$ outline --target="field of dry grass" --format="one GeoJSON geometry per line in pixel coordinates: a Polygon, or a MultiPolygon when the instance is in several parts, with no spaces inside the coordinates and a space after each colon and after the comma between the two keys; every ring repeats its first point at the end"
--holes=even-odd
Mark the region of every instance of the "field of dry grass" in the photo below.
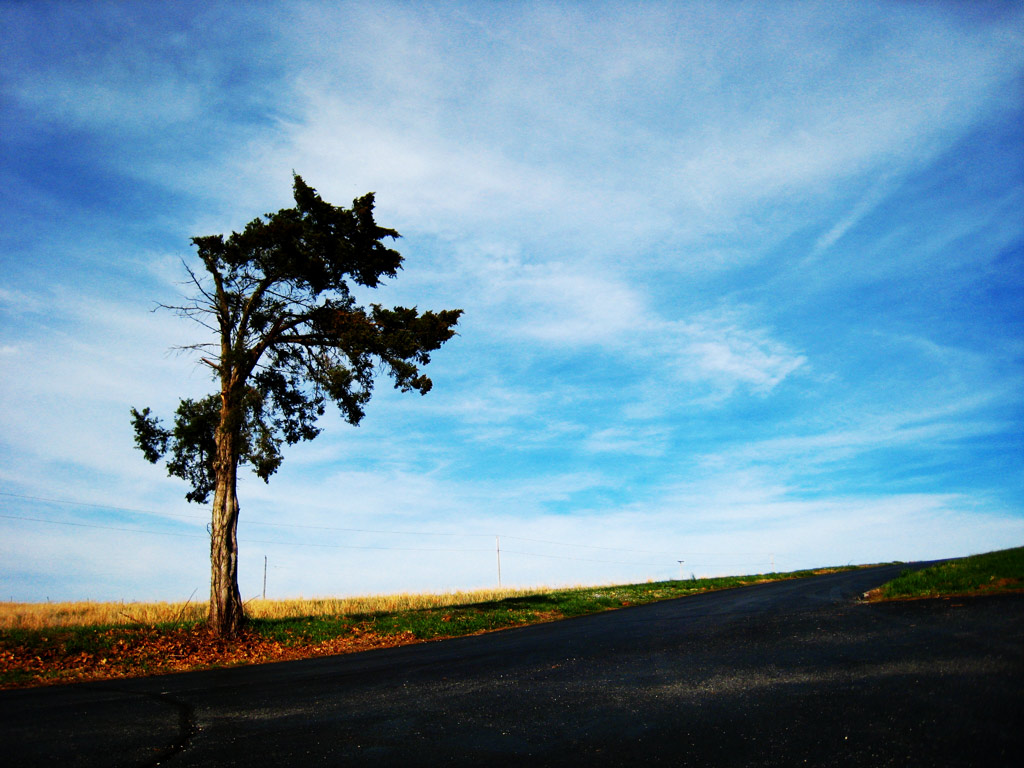
{"type": "MultiPolygon", "coordinates": [[[[0,629],[42,629],[54,627],[147,625],[198,621],[206,618],[207,606],[205,599],[200,601],[173,602],[102,602],[0,603],[0,629]]],[[[435,593],[406,593],[344,598],[302,598],[286,600],[254,599],[246,602],[246,614],[252,618],[278,619],[304,617],[345,616],[395,612],[414,609],[448,607],[544,593],[549,590],[542,588],[524,589],[489,589],[435,593]]]]}

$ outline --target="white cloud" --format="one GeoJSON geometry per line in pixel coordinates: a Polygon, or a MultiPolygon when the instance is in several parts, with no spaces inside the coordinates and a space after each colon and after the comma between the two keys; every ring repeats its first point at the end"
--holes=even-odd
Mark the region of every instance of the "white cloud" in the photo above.
{"type": "MultiPolygon", "coordinates": [[[[938,226],[911,216],[883,230],[863,226],[901,195],[933,201],[928,164],[1009,105],[1024,58],[1018,13],[997,24],[950,6],[745,4],[531,6],[289,5],[244,12],[248,24],[220,37],[211,22],[231,11],[216,2],[201,14],[169,10],[167,30],[132,8],[56,6],[37,18],[31,4],[1,13],[19,15],[5,96],[13,100],[18,146],[26,149],[20,204],[34,221],[5,265],[1,430],[5,487],[170,512],[181,507],[182,485],[144,463],[132,446],[126,408],[150,404],[166,418],[181,395],[209,391],[207,372],[165,350],[197,339],[190,328],[128,296],[108,271],[149,283],[155,300],[174,301],[180,265],[168,257],[191,234],[231,231],[263,211],[288,205],[292,168],[336,204],[375,189],[380,223],[401,230],[408,269],[377,300],[466,308],[461,333],[436,359],[437,388],[427,399],[403,399],[381,384],[365,424],[354,431],[335,418],[315,444],[294,447],[271,486],[245,479],[242,519],[484,536],[457,545],[472,552],[407,552],[382,534],[245,531],[243,590],[250,595],[266,549],[285,593],[454,587],[494,581],[490,534],[577,544],[509,543],[506,579],[524,584],[676,576],[676,549],[697,572],[765,569],[774,551],[782,568],[892,557],[941,556],[1020,536],[1019,510],[994,503],[1002,477],[973,502],[944,482],[927,492],[894,494],[873,487],[860,498],[828,486],[834,471],[850,488],[865,454],[928,444],[928,458],[970,464],[969,440],[1008,433],[1019,349],[997,326],[1011,310],[991,311],[989,338],[949,311],[954,280],[968,273],[983,301],[1013,287],[993,275],[1019,238],[1019,189],[1004,189],[944,211],[938,226]],[[859,315],[854,296],[837,319],[814,291],[846,292],[934,272],[940,259],[947,292],[926,301],[900,294],[881,322],[859,315]],[[588,546],[660,551],[666,564],[616,567],[587,562],[588,546]],[[89,235],[111,246],[89,253],[72,229],[46,222],[68,205],[97,213],[89,235]],[[116,208],[98,181],[159,200],[159,210],[116,208]],[[70,47],[36,45],[61,15],[70,47]],[[155,218],[163,223],[129,242],[122,224],[155,218]],[[46,131],[92,138],[63,151],[46,131]],[[770,289],[798,275],[785,298],[770,289]],[[63,288],[37,288],[54,275],[63,288]],[[857,255],[847,246],[867,234],[857,255]]],[[[18,528],[25,549],[16,567],[46,574],[45,557],[75,560],[82,577],[106,584],[102,559],[114,538],[55,536],[50,547],[18,528]]],[[[153,572],[144,591],[191,591],[197,562],[153,572]]],[[[144,554],[154,562],[177,563],[174,546],[156,539],[144,554]]],[[[126,557],[122,574],[146,565],[126,557]]]]}
{"type": "Polygon", "coordinates": [[[181,37],[151,26],[151,19],[114,8],[100,14],[72,5],[44,8],[7,8],[5,28],[11,31],[10,63],[5,84],[6,93],[48,124],[120,132],[148,131],[155,123],[164,127],[197,119],[212,100],[210,60],[188,55],[188,42],[181,37]]]}
{"type": "Polygon", "coordinates": [[[16,317],[28,313],[35,313],[41,311],[45,306],[40,297],[26,291],[0,287],[0,307],[5,312],[16,317]]]}
{"type": "Polygon", "coordinates": [[[31,82],[23,82],[16,95],[25,105],[57,122],[76,124],[92,129],[119,129],[142,130],[155,122],[168,123],[184,123],[199,116],[203,106],[203,98],[197,87],[187,82],[168,82],[150,83],[139,89],[132,73],[117,72],[116,80],[112,71],[80,70],[74,73],[63,73],[31,82]]]}
{"type": "Polygon", "coordinates": [[[807,358],[773,336],[771,330],[750,325],[755,311],[723,305],[717,309],[686,315],[685,308],[669,308],[683,320],[668,320],[641,286],[633,285],[617,269],[556,262],[526,264],[515,249],[498,249],[494,256],[484,251],[471,272],[472,256],[464,254],[459,258],[477,288],[468,295],[467,322],[474,331],[507,340],[524,339],[539,343],[549,350],[565,350],[577,355],[589,351],[610,353],[634,369],[638,377],[699,383],[704,390],[699,396],[707,402],[726,398],[739,388],[765,395],[789,376],[808,365],[807,358]]]}
{"type": "Polygon", "coordinates": [[[902,405],[905,410],[890,410],[886,413],[862,411],[843,425],[806,434],[785,436],[747,443],[739,451],[729,454],[729,462],[742,460],[776,464],[780,469],[784,466],[799,466],[803,472],[811,472],[814,468],[849,461],[859,455],[899,447],[914,448],[929,444],[933,453],[952,441],[977,438],[1000,431],[1004,425],[983,416],[971,415],[993,398],[990,394],[953,402],[931,409],[916,409],[902,405]]]}
{"type": "Polygon", "coordinates": [[[719,316],[698,317],[695,321],[681,324],[677,331],[681,352],[675,364],[677,374],[682,380],[710,382],[715,388],[713,398],[728,396],[739,386],[745,386],[753,393],[766,394],[786,378],[807,364],[806,358],[775,339],[765,330],[745,328],[727,314],[719,316]]]}
{"type": "Polygon", "coordinates": [[[839,240],[852,228],[873,211],[885,198],[892,188],[892,182],[883,175],[881,179],[875,182],[856,204],[825,232],[815,242],[811,255],[816,256],[833,246],[839,240]]]}
{"type": "Polygon", "coordinates": [[[651,323],[651,312],[637,290],[612,277],[601,276],[578,269],[570,269],[558,264],[549,264],[542,267],[525,267],[520,274],[507,280],[503,286],[519,322],[511,330],[543,342],[562,346],[591,345],[615,347],[637,343],[637,335],[647,332],[651,323]]]}
{"type": "Polygon", "coordinates": [[[168,392],[168,382],[173,382],[177,395],[206,393],[210,388],[209,378],[190,357],[175,355],[170,348],[187,340],[192,328],[165,313],[154,314],[144,302],[133,305],[76,292],[72,288],[58,285],[28,296],[23,303],[30,316],[19,321],[22,335],[19,354],[11,356],[0,389],[0,397],[6,406],[0,410],[0,432],[11,455],[8,461],[26,466],[38,460],[57,461],[105,473],[135,475],[129,408],[152,405],[169,417],[178,399],[168,392]]]}

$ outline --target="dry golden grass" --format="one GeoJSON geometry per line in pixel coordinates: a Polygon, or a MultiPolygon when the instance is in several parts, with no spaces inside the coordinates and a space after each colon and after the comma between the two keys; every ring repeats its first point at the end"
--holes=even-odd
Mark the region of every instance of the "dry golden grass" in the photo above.
{"type": "Polygon", "coordinates": [[[180,621],[192,621],[203,617],[206,609],[203,604],[158,602],[154,603],[107,603],[89,602],[26,603],[0,603],[0,629],[43,629],[53,627],[108,625],[151,624],[180,621]]]}
{"type": "MultiPolygon", "coordinates": [[[[8,603],[0,603],[0,629],[42,629],[51,627],[128,625],[139,624],[146,625],[203,620],[208,608],[205,602],[106,602],[8,603]]],[[[246,615],[255,618],[287,618],[311,616],[336,616],[388,612],[426,608],[444,607],[495,600],[551,591],[545,588],[511,589],[487,589],[438,593],[406,593],[343,598],[302,598],[285,600],[255,599],[246,602],[246,615]]]]}
{"type": "Polygon", "coordinates": [[[247,615],[257,618],[286,618],[310,616],[332,616],[388,612],[452,606],[483,602],[549,591],[545,588],[507,589],[487,589],[438,593],[404,593],[342,598],[321,598],[281,600],[270,600],[254,599],[246,603],[247,615]]]}

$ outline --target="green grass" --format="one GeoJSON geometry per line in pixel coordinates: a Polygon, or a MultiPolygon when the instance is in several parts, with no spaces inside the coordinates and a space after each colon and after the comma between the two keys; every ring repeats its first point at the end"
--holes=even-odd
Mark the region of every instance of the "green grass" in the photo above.
{"type": "MultiPolygon", "coordinates": [[[[381,636],[410,635],[420,640],[464,635],[539,622],[590,614],[618,608],[762,582],[805,577],[824,572],[854,569],[861,566],[843,566],[814,570],[609,586],[561,589],[494,600],[427,608],[376,611],[338,615],[249,619],[248,628],[263,638],[289,646],[312,645],[362,632],[372,632],[381,636]]],[[[99,653],[135,635],[137,629],[144,627],[157,631],[193,627],[196,621],[118,625],[102,624],[82,626],[23,629],[0,629],[0,649],[15,647],[55,653],[99,653]]]]}
{"type": "Polygon", "coordinates": [[[224,643],[204,633],[201,621],[143,622],[133,625],[98,623],[88,626],[38,625],[28,628],[0,629],[0,688],[117,676],[128,676],[338,653],[484,632],[595,613],[716,590],[858,568],[863,566],[845,566],[793,572],[540,591],[490,599],[467,595],[466,602],[425,607],[371,609],[358,612],[250,619],[244,636],[224,643]]]}
{"type": "Polygon", "coordinates": [[[916,571],[906,570],[896,579],[884,585],[871,596],[877,599],[893,599],[981,593],[985,594],[1020,590],[1024,588],[1024,546],[959,559],[916,571]]]}
{"type": "Polygon", "coordinates": [[[362,631],[384,636],[406,635],[422,640],[466,635],[564,618],[580,616],[632,605],[637,605],[710,591],[742,586],[761,582],[805,577],[826,571],[851,570],[861,566],[844,566],[834,568],[742,576],[644,583],[640,584],[565,589],[488,601],[442,607],[331,616],[278,619],[252,619],[249,627],[260,635],[286,645],[300,645],[316,643],[362,631]]]}
{"type": "MultiPolygon", "coordinates": [[[[494,598],[467,595],[463,603],[428,603],[427,607],[358,607],[355,612],[340,610],[282,618],[252,618],[244,636],[225,644],[204,633],[201,620],[182,619],[180,610],[172,622],[150,621],[129,625],[98,622],[88,626],[37,623],[30,627],[0,629],[0,688],[116,676],[126,676],[336,653],[465,635],[584,615],[722,589],[867,567],[844,566],[792,572],[541,591],[494,598]]],[[[872,599],[898,599],[1024,590],[1024,546],[965,558],[914,572],[907,570],[900,577],[869,594],[872,599]]]]}

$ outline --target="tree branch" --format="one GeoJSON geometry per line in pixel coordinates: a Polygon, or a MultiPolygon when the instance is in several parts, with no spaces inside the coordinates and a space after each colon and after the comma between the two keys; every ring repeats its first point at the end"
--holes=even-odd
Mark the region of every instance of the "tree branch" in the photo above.
{"type": "Polygon", "coordinates": [[[250,295],[239,319],[236,326],[236,339],[244,342],[248,334],[248,326],[249,320],[254,309],[261,300],[263,295],[267,290],[277,279],[265,276],[250,295]]]}
{"type": "Polygon", "coordinates": [[[192,283],[193,283],[204,297],[209,301],[211,306],[215,306],[216,302],[215,297],[208,292],[184,259],[180,260],[188,273],[192,283]]]}

